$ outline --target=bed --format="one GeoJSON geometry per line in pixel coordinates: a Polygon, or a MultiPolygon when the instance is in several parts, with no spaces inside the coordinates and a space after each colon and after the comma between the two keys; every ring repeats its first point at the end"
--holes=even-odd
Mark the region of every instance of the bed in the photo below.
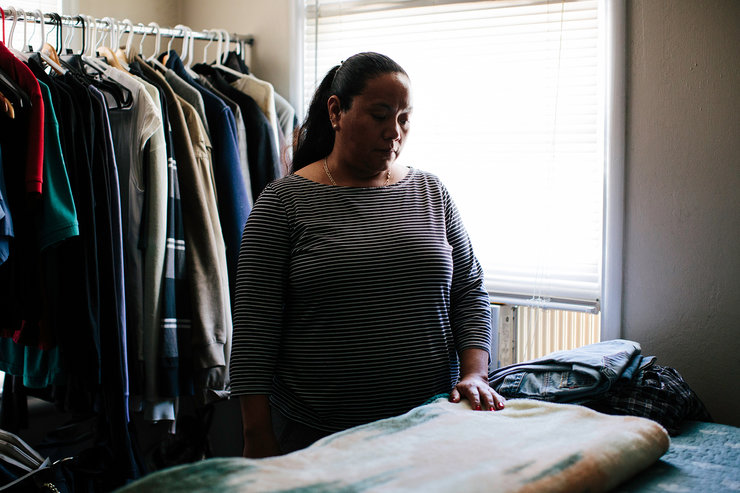
{"type": "Polygon", "coordinates": [[[375,422],[326,437],[307,449],[280,457],[257,460],[238,458],[214,458],[153,473],[121,489],[119,493],[141,492],[280,491],[334,492],[385,491],[589,492],[602,491],[637,492],[740,491],[740,428],[706,423],[690,423],[681,435],[672,439],[660,425],[645,418],[606,415],[581,406],[522,399],[508,400],[506,410],[494,412],[472,412],[465,403],[454,404],[441,397],[400,416],[375,422]]]}

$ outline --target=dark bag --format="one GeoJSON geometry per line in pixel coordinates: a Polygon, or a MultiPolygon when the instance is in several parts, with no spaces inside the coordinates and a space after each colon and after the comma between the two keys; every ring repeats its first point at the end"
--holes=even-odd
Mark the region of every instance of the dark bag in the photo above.
{"type": "Polygon", "coordinates": [[[69,493],[75,491],[71,481],[71,473],[66,469],[70,459],[64,459],[53,462],[48,458],[44,458],[20,438],[14,434],[4,430],[0,430],[0,491],[11,493],[34,493],[38,492],[55,493],[69,493]]]}
{"type": "Polygon", "coordinates": [[[713,419],[698,396],[689,386],[675,368],[652,365],[643,369],[630,381],[617,383],[600,398],[583,404],[593,409],[606,414],[630,415],[648,418],[659,423],[673,436],[678,435],[683,422],[687,420],[713,422],[713,419]]]}

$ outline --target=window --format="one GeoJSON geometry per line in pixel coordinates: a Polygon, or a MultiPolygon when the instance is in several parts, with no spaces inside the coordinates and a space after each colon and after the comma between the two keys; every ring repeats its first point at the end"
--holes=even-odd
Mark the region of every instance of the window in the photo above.
{"type": "Polygon", "coordinates": [[[306,106],[318,82],[333,65],[359,51],[377,51],[392,57],[409,73],[414,93],[414,112],[410,137],[399,162],[436,173],[444,181],[456,201],[486,275],[486,286],[493,300],[512,304],[573,309],[598,313],[601,307],[604,249],[605,160],[605,11],[603,0],[538,1],[534,0],[458,1],[405,0],[390,2],[363,0],[305,0],[304,91],[306,106]]]}

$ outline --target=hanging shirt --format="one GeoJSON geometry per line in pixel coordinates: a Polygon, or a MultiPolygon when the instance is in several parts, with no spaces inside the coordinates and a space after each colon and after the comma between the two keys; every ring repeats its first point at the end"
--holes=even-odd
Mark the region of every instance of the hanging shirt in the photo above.
{"type": "Polygon", "coordinates": [[[44,133],[44,108],[42,94],[37,80],[27,66],[13,55],[1,41],[0,44],[0,68],[24,90],[31,100],[31,106],[28,110],[28,120],[19,119],[13,123],[20,128],[24,137],[15,142],[14,146],[23,145],[23,165],[9,161],[15,166],[23,166],[25,170],[25,191],[30,194],[42,194],[44,143],[43,139],[44,133]]]}
{"type": "Polygon", "coordinates": [[[167,61],[167,67],[172,69],[177,75],[197,89],[203,98],[207,117],[211,131],[211,139],[213,155],[213,165],[220,220],[226,248],[230,290],[233,295],[236,268],[243,229],[250,211],[246,188],[240,167],[236,125],[233,114],[222,100],[199,84],[190,76],[176,52],[171,51],[167,61]]]}
{"type": "MultiPolygon", "coordinates": [[[[130,108],[109,111],[110,123],[121,194],[121,214],[123,227],[127,331],[129,335],[129,365],[143,366],[145,346],[145,332],[149,333],[153,323],[157,326],[155,313],[158,296],[146,298],[155,289],[152,269],[158,264],[162,265],[164,255],[147,258],[147,247],[159,236],[148,237],[150,224],[152,228],[160,226],[159,215],[155,213],[151,223],[145,221],[145,197],[149,197],[149,182],[145,162],[152,154],[147,145],[152,146],[150,139],[162,129],[161,111],[143,84],[122,71],[109,67],[106,71],[106,75],[132,92],[133,102],[130,108]]],[[[159,184],[162,189],[151,195],[154,201],[153,207],[155,211],[161,210],[161,205],[166,203],[166,186],[161,186],[164,180],[156,180],[153,185],[159,184]]],[[[137,381],[131,391],[138,392],[145,389],[139,387],[138,379],[146,376],[142,370],[137,370],[137,381]]],[[[156,152],[164,152],[164,141],[160,134],[156,152]]],[[[166,166],[159,171],[166,177],[166,166]]],[[[157,166],[148,166],[156,171],[157,166]]],[[[159,229],[164,234],[164,226],[159,229]]]]}
{"type": "Polygon", "coordinates": [[[239,157],[240,165],[247,195],[247,199],[251,209],[253,202],[250,174],[248,160],[248,143],[246,133],[246,128],[244,123],[240,106],[234,101],[214,87],[211,82],[200,74],[196,80],[205,88],[213,93],[224,101],[234,114],[237,131],[237,142],[239,149],[239,157]]]}
{"type": "Polygon", "coordinates": [[[157,115],[157,125],[149,141],[145,158],[144,179],[145,184],[144,210],[145,220],[139,245],[144,251],[144,270],[143,299],[144,318],[143,333],[143,348],[145,375],[145,403],[144,414],[145,418],[154,421],[175,419],[174,399],[161,396],[158,390],[160,345],[162,329],[161,323],[164,271],[167,246],[168,164],[162,109],[158,88],[138,78],[122,74],[142,84],[154,103],[157,115]]]}
{"type": "Polygon", "coordinates": [[[253,197],[257,198],[268,183],[279,177],[279,173],[275,170],[279,169],[279,157],[272,143],[272,129],[266,116],[262,112],[254,99],[231,86],[226,80],[222,72],[208,65],[198,64],[192,68],[197,72],[202,74],[210,80],[214,87],[234,100],[240,107],[247,136],[248,163],[253,197]]]}
{"type": "Polygon", "coordinates": [[[197,112],[201,120],[209,139],[211,135],[205,109],[203,98],[198,90],[180,77],[172,69],[167,69],[165,76],[167,82],[179,96],[186,100],[197,112]]]}
{"type": "MultiPolygon", "coordinates": [[[[78,329],[59,332],[60,343],[63,347],[67,366],[69,395],[71,408],[84,410],[90,407],[90,399],[84,398],[84,393],[99,388],[101,379],[100,329],[101,303],[100,274],[101,263],[99,259],[105,252],[98,252],[96,206],[104,202],[97,194],[105,196],[105,190],[98,189],[93,185],[94,163],[103,162],[94,157],[95,129],[96,125],[90,93],[87,87],[70,72],[63,76],[54,78],[60,97],[59,115],[63,115],[62,128],[67,137],[66,162],[77,213],[80,235],[77,246],[74,239],[59,246],[56,253],[65,261],[59,264],[62,278],[66,280],[62,289],[58,291],[59,305],[65,308],[68,325],[78,329]]],[[[117,217],[120,223],[120,211],[117,217]]]]}
{"type": "Polygon", "coordinates": [[[183,186],[183,192],[189,199],[184,203],[192,213],[185,214],[190,226],[186,222],[186,242],[191,253],[188,257],[188,277],[193,280],[193,285],[209,287],[201,292],[193,292],[193,358],[195,373],[197,402],[202,404],[228,397],[227,368],[220,362],[225,362],[230,351],[232,331],[232,319],[225,246],[221,229],[215,194],[213,171],[211,163],[210,142],[196,110],[184,100],[180,99],[196,162],[183,186]]]}
{"type": "Polygon", "coordinates": [[[2,150],[0,147],[0,265],[7,260],[10,250],[10,240],[13,236],[13,232],[12,219],[8,205],[7,198],[7,193],[3,171],[2,150]]]}
{"type": "Polygon", "coordinates": [[[269,121],[272,130],[273,144],[279,156],[277,113],[275,103],[275,94],[273,86],[269,82],[261,80],[251,74],[248,75],[244,75],[235,81],[231,83],[232,86],[253,98],[257,103],[269,121]]]}
{"type": "MultiPolygon", "coordinates": [[[[0,120],[0,143],[3,155],[3,169],[7,194],[5,198],[13,220],[14,239],[9,248],[8,258],[0,266],[0,335],[6,337],[18,337],[28,323],[31,331],[37,331],[38,311],[38,279],[37,273],[38,248],[34,221],[40,206],[43,182],[44,140],[44,104],[39,84],[30,69],[10,52],[4,44],[0,43],[0,67],[6,76],[11,79],[28,98],[27,105],[15,108],[15,119],[4,117],[0,120]]],[[[32,334],[31,339],[38,337],[32,334]]]]}
{"type": "Polygon", "coordinates": [[[45,83],[38,81],[43,95],[46,110],[44,129],[44,162],[42,208],[38,226],[39,245],[42,250],[66,239],[79,234],[79,229],[75,205],[61,147],[60,134],[60,128],[52,101],[49,87],[45,83]]]}
{"type": "Polygon", "coordinates": [[[116,161],[104,94],[90,85],[91,103],[94,116],[96,120],[92,161],[97,165],[93,167],[93,181],[96,193],[98,244],[98,257],[101,286],[101,328],[100,335],[101,369],[100,402],[97,411],[104,419],[107,453],[112,456],[111,464],[106,472],[112,484],[121,484],[139,477],[141,473],[136,452],[133,448],[128,421],[128,396],[126,376],[126,363],[127,353],[125,328],[120,326],[120,308],[116,289],[118,272],[116,267],[112,213],[115,209],[116,182],[110,173],[118,171],[111,163],[116,161]]]}
{"type": "MultiPolygon", "coordinates": [[[[225,341],[226,328],[231,326],[231,310],[229,301],[225,251],[216,202],[208,137],[197,112],[190,104],[178,96],[162,75],[139,60],[141,69],[166,95],[174,151],[177,163],[178,182],[182,200],[184,235],[186,251],[185,260],[185,279],[190,280],[187,284],[187,305],[191,319],[188,327],[178,322],[178,364],[181,393],[191,395],[195,392],[199,402],[203,402],[210,389],[202,388],[194,389],[192,367],[199,371],[218,366],[216,362],[225,360],[223,356],[214,359],[211,355],[212,341],[225,341]]],[[[223,388],[223,380],[200,378],[201,382],[216,382],[217,391],[223,388]]],[[[186,302],[177,304],[178,309],[186,302]]]]}

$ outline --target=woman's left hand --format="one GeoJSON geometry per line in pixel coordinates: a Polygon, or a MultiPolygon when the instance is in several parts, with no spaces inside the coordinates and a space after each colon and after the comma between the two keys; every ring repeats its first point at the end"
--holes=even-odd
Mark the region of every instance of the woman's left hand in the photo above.
{"type": "Polygon", "coordinates": [[[505,399],[492,388],[489,385],[487,379],[477,375],[463,376],[451,392],[450,399],[451,402],[460,402],[461,398],[466,398],[469,402],[473,410],[500,410],[504,408],[505,399]]]}

